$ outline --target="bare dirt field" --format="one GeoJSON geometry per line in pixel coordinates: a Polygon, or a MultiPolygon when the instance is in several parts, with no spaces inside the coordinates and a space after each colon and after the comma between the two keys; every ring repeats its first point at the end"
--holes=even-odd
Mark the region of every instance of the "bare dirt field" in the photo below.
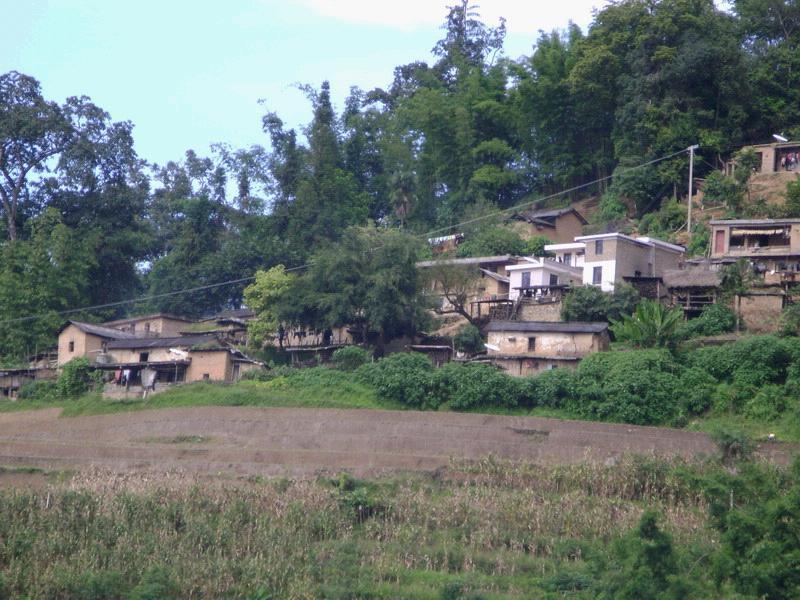
{"type": "MultiPolygon", "coordinates": [[[[151,471],[214,475],[305,475],[344,470],[363,476],[388,471],[431,471],[447,465],[451,459],[475,459],[491,455],[507,459],[556,464],[596,461],[610,463],[625,454],[693,457],[712,454],[717,450],[708,435],[672,429],[512,416],[401,411],[215,407],[156,410],[59,419],[59,409],[0,414],[0,465],[58,470],[97,468],[114,472],[151,471]]],[[[797,449],[794,445],[763,444],[758,451],[767,459],[786,464],[797,449]]],[[[8,484],[9,470],[0,482],[8,484]]]]}

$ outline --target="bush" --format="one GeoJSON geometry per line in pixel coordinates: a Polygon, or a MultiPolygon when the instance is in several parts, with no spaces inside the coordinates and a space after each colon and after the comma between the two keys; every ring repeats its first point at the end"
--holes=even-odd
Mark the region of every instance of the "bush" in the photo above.
{"type": "Polygon", "coordinates": [[[69,399],[76,398],[88,392],[101,382],[102,373],[98,371],[93,370],[88,359],[83,357],[73,359],[64,365],[56,383],[56,388],[58,396],[63,399],[69,399]]]}
{"type": "Polygon", "coordinates": [[[782,383],[786,380],[787,369],[792,361],[793,347],[777,336],[766,335],[746,338],[731,344],[721,346],[700,348],[690,353],[688,357],[689,364],[707,372],[721,382],[730,382],[742,386],[762,386],[768,383],[782,383]]]}
{"type": "Polygon", "coordinates": [[[677,332],[677,338],[685,340],[693,337],[718,335],[730,332],[735,329],[736,321],[735,313],[725,305],[721,303],[715,303],[705,308],[700,316],[690,320],[679,326],[677,332]]]}
{"type": "Polygon", "coordinates": [[[769,384],[760,388],[749,400],[745,402],[743,412],[745,416],[762,421],[770,421],[775,419],[783,413],[786,408],[786,400],[783,387],[773,384],[769,384]]]}
{"type": "Polygon", "coordinates": [[[800,333],[800,304],[791,304],[784,308],[781,314],[779,324],[779,333],[784,336],[798,336],[800,333]]]}
{"type": "Polygon", "coordinates": [[[280,365],[265,369],[256,369],[245,372],[240,379],[246,381],[253,381],[266,382],[271,381],[279,377],[285,377],[290,376],[299,370],[288,366],[284,365],[280,365]]]}
{"type": "Polygon", "coordinates": [[[584,359],[578,368],[575,395],[569,405],[580,415],[601,420],[620,421],[634,424],[649,425],[668,423],[678,415],[679,409],[680,380],[675,374],[679,369],[668,350],[644,350],[632,352],[604,352],[591,355],[584,359]]]}
{"type": "Polygon", "coordinates": [[[584,286],[571,289],[564,299],[562,317],[564,321],[575,321],[594,322],[616,320],[633,312],[640,300],[638,292],[629,284],[616,285],[613,294],[604,292],[597,286],[584,286]]]}
{"type": "Polygon", "coordinates": [[[479,329],[475,326],[471,324],[467,324],[460,328],[453,339],[456,350],[470,354],[474,354],[483,351],[485,347],[482,336],[479,329]]]}
{"type": "Polygon", "coordinates": [[[179,586],[176,583],[165,569],[161,567],[153,567],[146,572],[137,586],[133,588],[127,598],[131,600],[176,600],[181,597],[179,586]]]}
{"type": "Polygon", "coordinates": [[[334,351],[332,358],[332,362],[335,368],[344,371],[354,371],[359,367],[371,361],[371,354],[366,350],[357,346],[347,346],[334,351]]]}
{"type": "Polygon", "coordinates": [[[697,367],[693,367],[684,370],[679,379],[679,392],[683,407],[689,414],[702,414],[711,407],[717,382],[713,377],[703,370],[697,367]]]}
{"type": "Polygon", "coordinates": [[[56,381],[37,380],[33,380],[22,385],[19,391],[18,398],[21,400],[29,400],[50,401],[58,399],[58,390],[56,381]]]}
{"type": "Polygon", "coordinates": [[[543,406],[553,408],[564,408],[575,393],[576,379],[576,372],[570,369],[553,369],[526,380],[526,392],[520,403],[530,407],[543,406]]]}
{"type": "Polygon", "coordinates": [[[517,405],[522,392],[523,382],[506,374],[494,366],[486,364],[468,364],[448,363],[433,374],[431,389],[431,400],[434,405],[447,403],[451,409],[464,410],[479,407],[512,407],[517,405]]]}
{"type": "Polygon", "coordinates": [[[416,408],[436,408],[430,405],[429,392],[432,384],[433,366],[429,359],[424,355],[419,353],[395,353],[376,362],[363,365],[355,371],[357,379],[375,389],[380,397],[416,408]]]}

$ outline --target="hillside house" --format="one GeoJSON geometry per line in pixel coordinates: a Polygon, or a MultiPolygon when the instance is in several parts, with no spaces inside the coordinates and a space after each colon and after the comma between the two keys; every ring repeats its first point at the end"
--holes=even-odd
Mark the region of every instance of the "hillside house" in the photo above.
{"type": "Polygon", "coordinates": [[[193,321],[186,318],[164,313],[152,314],[121,319],[103,323],[101,326],[133,334],[138,337],[167,337],[179,335],[180,331],[193,321]]]}
{"type": "Polygon", "coordinates": [[[59,368],[74,358],[83,357],[87,358],[94,363],[98,354],[105,353],[108,342],[115,340],[136,338],[136,336],[132,333],[98,325],[75,321],[68,321],[58,330],[58,355],[57,364],[59,368]]]}
{"type": "Polygon", "coordinates": [[[711,247],[710,258],[717,263],[732,263],[740,259],[746,259],[752,263],[756,271],[762,274],[766,283],[794,282],[800,279],[800,219],[751,219],[729,220],[711,220],[709,224],[711,228],[711,247]]]}
{"type": "Polygon", "coordinates": [[[506,270],[509,274],[509,299],[516,300],[520,297],[536,297],[547,295],[551,289],[573,285],[581,285],[583,273],[581,268],[570,266],[555,259],[543,258],[524,258],[519,264],[507,266],[506,270]]]}
{"type": "Polygon", "coordinates": [[[608,323],[516,321],[492,321],[487,328],[487,358],[505,370],[511,375],[520,376],[533,375],[541,371],[564,367],[574,368],[582,358],[591,353],[607,350],[609,345],[608,323]]]}
{"type": "Polygon", "coordinates": [[[584,266],[585,254],[585,244],[582,242],[572,242],[568,243],[550,244],[544,246],[546,252],[552,255],[556,261],[572,267],[581,268],[584,266]]]}
{"type": "Polygon", "coordinates": [[[683,260],[685,251],[683,247],[650,237],[632,237],[618,232],[577,237],[575,242],[584,244],[583,284],[598,286],[604,291],[612,292],[617,284],[627,280],[634,281],[638,278],[652,279],[661,278],[666,270],[678,268],[683,260]]]}
{"type": "Polygon", "coordinates": [[[580,236],[583,231],[583,226],[587,224],[586,220],[575,208],[567,207],[568,208],[541,210],[526,210],[515,214],[512,218],[515,222],[514,227],[522,236],[528,239],[538,236],[546,237],[556,243],[568,243],[573,241],[575,237],[580,236]]]}
{"type": "Polygon", "coordinates": [[[711,269],[706,265],[696,265],[678,269],[671,269],[664,272],[663,281],[668,293],[670,306],[682,309],[686,318],[693,318],[697,316],[708,306],[717,302],[720,292],[721,277],[719,272],[711,269]]]}
{"type": "Polygon", "coordinates": [[[202,319],[198,321],[185,324],[179,331],[179,335],[193,335],[200,334],[213,335],[228,342],[246,346],[248,341],[247,330],[248,323],[256,317],[255,312],[249,309],[235,309],[221,312],[213,316],[202,319]]]}
{"type": "MultiPolygon", "coordinates": [[[[793,166],[788,158],[794,155],[800,155],[800,142],[794,141],[776,142],[765,144],[761,144],[745,147],[744,150],[750,149],[754,151],[759,159],[759,165],[756,169],[756,173],[776,173],[782,171],[789,171],[800,172],[800,162],[796,162],[793,166]]],[[[725,173],[732,176],[735,173],[736,165],[735,159],[725,164],[725,173]]]]}
{"type": "Polygon", "coordinates": [[[436,278],[436,269],[457,268],[473,269],[475,277],[467,294],[467,305],[471,314],[476,317],[479,313],[488,312],[488,307],[497,303],[508,303],[510,288],[510,281],[508,267],[523,262],[522,258],[509,255],[494,256],[467,258],[456,258],[418,262],[416,267],[424,272],[428,271],[429,275],[428,291],[431,295],[441,297],[440,311],[445,312],[452,310],[452,306],[444,296],[444,292],[441,281],[436,278]]]}

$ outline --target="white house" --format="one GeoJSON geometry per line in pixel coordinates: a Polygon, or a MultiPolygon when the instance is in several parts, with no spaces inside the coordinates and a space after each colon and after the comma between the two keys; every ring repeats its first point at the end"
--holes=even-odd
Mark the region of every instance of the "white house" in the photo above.
{"type": "Polygon", "coordinates": [[[649,237],[633,237],[619,233],[609,233],[576,237],[575,242],[584,244],[583,284],[600,286],[603,291],[613,291],[616,284],[622,282],[624,278],[649,277],[661,277],[666,270],[678,268],[684,256],[685,251],[684,247],[649,237]]]}
{"type": "Polygon", "coordinates": [[[531,288],[551,286],[574,285],[580,285],[582,281],[582,268],[570,266],[553,258],[537,258],[525,257],[522,262],[516,265],[512,265],[505,267],[509,277],[509,299],[515,300],[522,294],[535,294],[537,290],[531,288]]]}
{"type": "Polygon", "coordinates": [[[581,242],[572,242],[570,243],[565,243],[549,244],[544,247],[546,252],[553,254],[556,261],[572,267],[582,268],[584,264],[585,254],[585,243],[581,242]]]}

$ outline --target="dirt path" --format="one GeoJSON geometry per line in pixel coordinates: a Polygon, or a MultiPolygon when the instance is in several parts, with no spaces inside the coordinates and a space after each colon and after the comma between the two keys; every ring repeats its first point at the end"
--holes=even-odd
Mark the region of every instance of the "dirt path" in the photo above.
{"type": "MultiPolygon", "coordinates": [[[[492,454],[499,457],[547,463],[573,463],[586,460],[611,461],[626,453],[689,457],[716,452],[713,442],[704,434],[669,429],[535,418],[450,413],[272,408],[199,407],[58,419],[57,409],[0,414],[0,465],[39,467],[45,469],[77,469],[97,467],[114,471],[144,470],[215,474],[309,475],[322,471],[348,470],[361,476],[389,470],[432,470],[448,464],[450,457],[472,459],[492,454]]],[[[794,448],[783,444],[765,444],[760,451],[775,462],[787,463],[794,448]]]]}

